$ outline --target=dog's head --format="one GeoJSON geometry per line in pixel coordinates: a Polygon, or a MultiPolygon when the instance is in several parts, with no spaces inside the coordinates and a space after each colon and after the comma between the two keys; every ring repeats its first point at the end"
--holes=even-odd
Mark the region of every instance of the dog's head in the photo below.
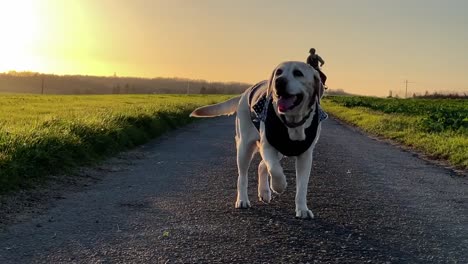
{"type": "Polygon", "coordinates": [[[319,103],[323,93],[324,89],[320,79],[320,75],[314,68],[307,64],[302,62],[284,62],[277,66],[273,72],[269,81],[268,94],[271,95],[275,104],[277,113],[288,115],[295,115],[307,112],[314,104],[315,102],[319,103]]]}

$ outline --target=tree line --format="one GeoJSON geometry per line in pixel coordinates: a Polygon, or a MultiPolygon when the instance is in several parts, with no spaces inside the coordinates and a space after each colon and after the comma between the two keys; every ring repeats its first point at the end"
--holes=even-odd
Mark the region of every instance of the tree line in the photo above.
{"type": "Polygon", "coordinates": [[[32,72],[21,72],[11,71],[7,73],[0,73],[0,92],[9,93],[51,94],[168,94],[238,94],[243,92],[250,84],[238,82],[209,82],[205,80],[195,80],[183,78],[148,78],[126,77],[110,76],[66,75],[43,74],[32,72]]]}

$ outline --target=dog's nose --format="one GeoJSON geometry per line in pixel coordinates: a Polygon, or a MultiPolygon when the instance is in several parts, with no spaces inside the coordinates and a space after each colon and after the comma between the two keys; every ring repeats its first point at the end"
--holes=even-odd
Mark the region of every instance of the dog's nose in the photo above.
{"type": "Polygon", "coordinates": [[[281,95],[286,93],[286,90],[288,82],[286,78],[282,77],[280,77],[275,80],[275,85],[276,91],[278,95],[281,95]]]}

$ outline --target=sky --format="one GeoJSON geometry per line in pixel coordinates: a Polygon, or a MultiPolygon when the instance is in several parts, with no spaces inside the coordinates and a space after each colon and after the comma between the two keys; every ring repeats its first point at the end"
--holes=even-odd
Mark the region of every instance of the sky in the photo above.
{"type": "Polygon", "coordinates": [[[325,62],[323,70],[328,76],[327,85],[333,89],[342,89],[355,94],[386,96],[390,90],[401,92],[405,90],[404,80],[409,80],[408,93],[430,91],[468,92],[468,14],[468,0],[332,0],[328,1],[308,0],[235,0],[7,0],[0,0],[0,73],[11,70],[63,74],[112,75],[142,77],[180,77],[213,81],[235,81],[253,83],[268,78],[272,70],[283,61],[305,61],[310,48],[314,47],[325,62]]]}

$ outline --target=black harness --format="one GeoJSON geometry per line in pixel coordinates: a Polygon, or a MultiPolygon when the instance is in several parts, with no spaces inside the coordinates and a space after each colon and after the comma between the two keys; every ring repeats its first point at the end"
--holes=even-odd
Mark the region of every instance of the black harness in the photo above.
{"type": "Polygon", "coordinates": [[[267,117],[265,123],[265,129],[266,137],[269,143],[276,149],[281,153],[286,156],[298,156],[308,150],[314,141],[316,137],[319,123],[319,117],[318,104],[316,104],[312,122],[310,126],[305,129],[306,138],[302,141],[294,141],[289,138],[288,128],[283,122],[276,114],[273,107],[271,101],[268,110],[267,117]]]}
{"type": "Polygon", "coordinates": [[[266,96],[266,82],[265,81],[252,86],[249,96],[249,103],[251,110],[251,119],[258,131],[260,128],[260,123],[264,121],[266,138],[271,145],[282,154],[286,156],[298,156],[308,150],[316,138],[319,124],[329,116],[320,108],[318,103],[315,104],[314,111],[311,110],[307,116],[300,122],[300,126],[307,121],[313,111],[313,119],[311,125],[305,129],[306,138],[302,141],[294,141],[289,138],[288,127],[286,124],[284,116],[279,117],[274,110],[272,100],[266,96]],[[263,85],[265,89],[261,89],[263,85]]]}

